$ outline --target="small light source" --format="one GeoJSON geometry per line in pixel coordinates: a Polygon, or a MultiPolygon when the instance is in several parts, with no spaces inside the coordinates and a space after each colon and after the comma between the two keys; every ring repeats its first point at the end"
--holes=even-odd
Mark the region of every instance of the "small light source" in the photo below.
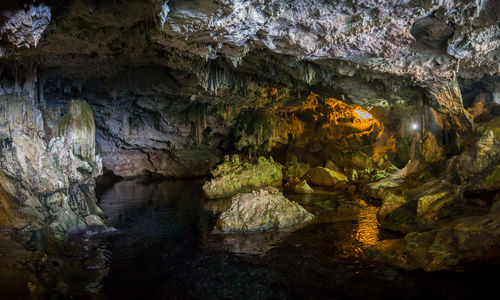
{"type": "Polygon", "coordinates": [[[355,112],[359,119],[363,120],[367,119],[371,119],[374,117],[371,114],[365,111],[359,110],[355,110],[355,112]]]}
{"type": "Polygon", "coordinates": [[[413,123],[411,126],[413,130],[417,130],[419,127],[418,123],[413,123]]]}

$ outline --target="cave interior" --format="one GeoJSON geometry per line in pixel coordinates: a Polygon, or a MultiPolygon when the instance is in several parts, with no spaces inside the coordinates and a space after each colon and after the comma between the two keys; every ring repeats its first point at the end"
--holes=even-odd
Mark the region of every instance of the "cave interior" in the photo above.
{"type": "Polygon", "coordinates": [[[94,297],[203,298],[280,298],[419,299],[433,294],[445,299],[469,298],[490,291],[500,263],[500,4],[497,0],[408,1],[236,0],[29,0],[3,0],[0,4],[0,254],[0,289],[7,298],[94,297]],[[143,216],[151,206],[157,209],[148,218],[143,216]],[[381,287],[393,284],[392,295],[381,287]],[[128,260],[127,246],[137,261],[128,260]],[[185,262],[177,270],[172,260],[185,262]],[[120,289],[119,280],[130,285],[120,289]],[[243,287],[253,281],[257,288],[243,287]],[[287,283],[276,283],[281,275],[287,283]],[[231,272],[220,266],[230,264],[231,272]]]}

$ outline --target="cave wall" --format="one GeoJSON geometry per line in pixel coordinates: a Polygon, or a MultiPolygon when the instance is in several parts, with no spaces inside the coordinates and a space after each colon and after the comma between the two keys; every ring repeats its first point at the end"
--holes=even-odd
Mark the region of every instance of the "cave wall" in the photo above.
{"type": "Polygon", "coordinates": [[[8,176],[1,182],[20,182],[28,196],[18,195],[21,186],[5,184],[4,192],[24,206],[51,213],[48,195],[58,193],[72,205],[76,220],[97,212],[92,208],[80,210],[77,206],[92,198],[93,179],[100,173],[100,161],[105,170],[124,177],[153,174],[171,177],[203,176],[228,153],[239,153],[249,157],[272,155],[280,162],[299,161],[317,166],[332,162],[342,169],[352,169],[356,162],[363,161],[363,168],[378,168],[381,158],[401,168],[410,160],[438,163],[463,152],[468,147],[476,133],[474,118],[488,122],[498,114],[499,14],[495,0],[474,1],[320,1],[219,1],[175,0],[91,1],[83,0],[5,1],[0,6],[0,87],[5,123],[2,173],[8,176]],[[346,112],[358,107],[371,114],[380,129],[360,133],[361,139],[353,141],[336,132],[354,121],[325,117],[335,112],[328,101],[340,100],[346,112]],[[73,162],[59,174],[63,186],[40,191],[42,172],[61,169],[58,151],[75,159],[76,165],[89,163],[90,167],[73,166],[73,162]],[[89,115],[86,106],[71,110],[78,98],[89,104],[95,127],[95,148],[92,130],[80,128],[92,123],[65,122],[70,114],[89,115]],[[23,165],[26,159],[12,155],[25,144],[34,149],[26,167],[13,170],[12,163],[23,165]],[[71,141],[81,141],[90,146],[83,151],[71,141]],[[77,130],[63,131],[60,124],[73,124],[77,130]],[[48,159],[57,162],[44,169],[41,162],[48,159]],[[74,180],[71,172],[82,175],[74,180]]]}

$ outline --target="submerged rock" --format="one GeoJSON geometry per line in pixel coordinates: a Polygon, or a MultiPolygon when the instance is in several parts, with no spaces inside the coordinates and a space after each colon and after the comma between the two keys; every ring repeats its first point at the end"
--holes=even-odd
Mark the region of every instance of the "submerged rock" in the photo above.
{"type": "Polygon", "coordinates": [[[269,188],[249,193],[236,195],[232,199],[232,204],[230,209],[221,214],[217,222],[216,227],[221,230],[231,232],[240,232],[263,231],[277,229],[292,226],[312,220],[313,215],[305,210],[304,208],[295,202],[290,201],[286,198],[275,188],[269,188]]]}
{"type": "Polygon", "coordinates": [[[218,198],[229,197],[238,193],[249,192],[256,189],[271,186],[279,186],[282,182],[282,165],[274,161],[271,156],[268,160],[264,157],[259,157],[257,163],[253,164],[241,162],[237,154],[232,156],[226,156],[224,162],[219,165],[212,171],[213,179],[205,183],[203,187],[204,194],[208,198],[218,198]]]}

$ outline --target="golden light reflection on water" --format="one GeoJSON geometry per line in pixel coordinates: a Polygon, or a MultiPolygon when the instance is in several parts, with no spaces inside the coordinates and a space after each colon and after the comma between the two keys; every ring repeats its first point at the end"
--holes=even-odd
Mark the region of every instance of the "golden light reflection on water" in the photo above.
{"type": "Polygon", "coordinates": [[[361,257],[364,251],[371,246],[378,244],[380,241],[379,233],[380,235],[379,225],[377,219],[377,207],[370,206],[360,199],[351,199],[351,211],[355,214],[353,215],[355,222],[352,223],[353,227],[351,227],[349,236],[343,241],[337,239],[338,246],[340,251],[336,253],[336,256],[343,258],[357,258],[361,257]]]}
{"type": "Polygon", "coordinates": [[[372,246],[379,242],[379,230],[377,218],[377,208],[371,206],[361,207],[357,215],[358,223],[358,227],[356,231],[356,240],[362,243],[364,247],[372,246]]]}

